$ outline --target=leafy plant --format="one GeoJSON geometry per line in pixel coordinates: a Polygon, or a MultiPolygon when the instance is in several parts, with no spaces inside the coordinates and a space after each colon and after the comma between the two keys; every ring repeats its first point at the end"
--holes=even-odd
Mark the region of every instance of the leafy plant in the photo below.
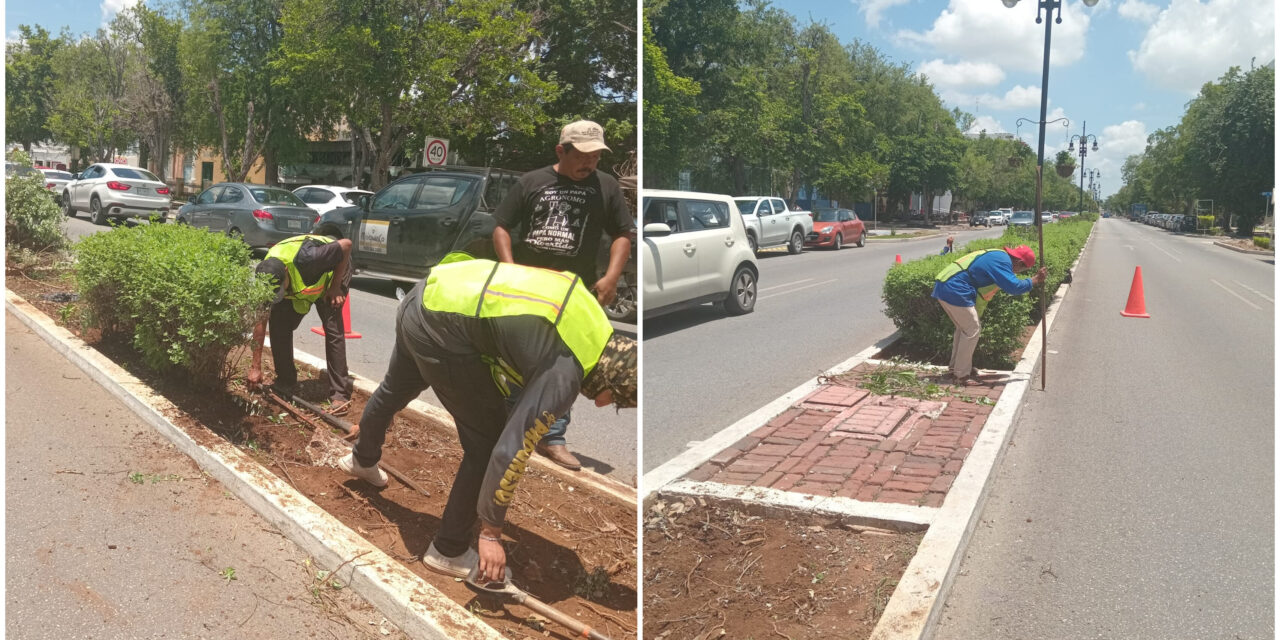
{"type": "Polygon", "coordinates": [[[1074,159],[1070,153],[1065,150],[1060,150],[1055,157],[1055,165],[1064,166],[1068,165],[1073,166],[1075,165],[1074,159]]]}
{"type": "Polygon", "coordinates": [[[225,567],[219,574],[228,582],[233,580],[237,580],[235,568],[231,567],[225,567]]]}
{"type": "Polygon", "coordinates": [[[862,378],[859,386],[878,395],[901,396],[925,399],[940,397],[946,394],[944,389],[937,384],[920,378],[916,369],[909,363],[899,358],[895,358],[884,365],[880,366],[862,378]]]}
{"type": "Polygon", "coordinates": [[[1263,249],[1271,249],[1271,239],[1267,237],[1261,236],[1253,236],[1253,243],[1254,245],[1263,249]]]}
{"type": "MultiPolygon", "coordinates": [[[[5,202],[5,244],[7,248],[23,248],[39,251],[63,249],[69,242],[62,230],[63,215],[52,194],[46,189],[43,175],[15,175],[6,178],[5,202]]],[[[8,160],[27,167],[33,166],[28,155],[16,148],[8,154],[8,160]]]]}

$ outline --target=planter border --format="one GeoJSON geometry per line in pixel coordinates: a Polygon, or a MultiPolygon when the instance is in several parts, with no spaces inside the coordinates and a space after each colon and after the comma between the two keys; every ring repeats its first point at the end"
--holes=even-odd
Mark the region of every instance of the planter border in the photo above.
{"type": "Polygon", "coordinates": [[[345,582],[410,637],[434,640],[472,639],[501,640],[504,636],[372,544],[212,431],[202,428],[202,438],[216,443],[206,448],[166,418],[164,413],[179,410],[172,403],[65,329],[20,296],[6,288],[6,309],[168,440],[317,561],[321,567],[335,568],[347,562],[345,582]]]}

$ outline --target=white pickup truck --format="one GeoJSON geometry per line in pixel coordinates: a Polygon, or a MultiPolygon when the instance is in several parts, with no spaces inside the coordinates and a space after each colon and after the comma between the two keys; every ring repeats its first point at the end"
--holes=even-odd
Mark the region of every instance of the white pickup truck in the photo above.
{"type": "Polygon", "coordinates": [[[760,249],[782,246],[786,246],[791,254],[801,253],[806,236],[813,230],[812,214],[807,211],[789,211],[783,199],[774,197],[735,197],[734,200],[742,215],[748,235],[749,245],[754,252],[760,249]]]}

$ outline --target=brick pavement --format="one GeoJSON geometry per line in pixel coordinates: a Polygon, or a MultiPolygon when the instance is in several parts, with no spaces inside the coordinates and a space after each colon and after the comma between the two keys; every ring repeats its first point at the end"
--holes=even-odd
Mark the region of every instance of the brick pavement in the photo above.
{"type": "Polygon", "coordinates": [[[863,363],[848,373],[831,380],[729,448],[722,451],[686,476],[690,480],[765,487],[822,496],[839,496],[864,501],[940,507],[949,488],[1003,390],[1005,381],[999,378],[981,385],[949,388],[954,395],[926,401],[909,398],[877,395],[856,386],[858,378],[877,368],[875,363],[863,363]]]}

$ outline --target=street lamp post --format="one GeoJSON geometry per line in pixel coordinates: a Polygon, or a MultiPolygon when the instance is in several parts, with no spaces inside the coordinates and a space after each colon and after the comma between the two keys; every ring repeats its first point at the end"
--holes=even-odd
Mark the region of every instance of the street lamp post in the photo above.
{"type": "Polygon", "coordinates": [[[1071,137],[1069,144],[1068,151],[1073,152],[1076,140],[1080,141],[1079,155],[1081,160],[1080,191],[1080,201],[1079,208],[1083,211],[1083,199],[1084,189],[1083,184],[1085,176],[1085,160],[1087,156],[1089,139],[1092,139],[1092,150],[1097,152],[1098,148],[1097,139],[1095,135],[1087,134],[1087,122],[1082,122],[1082,133],[1071,137]]]}
{"type": "MultiPolygon", "coordinates": [[[[1037,168],[1035,224],[1038,232],[1040,257],[1043,263],[1044,255],[1042,208],[1044,148],[1045,144],[1049,66],[1052,23],[1061,21],[1062,0],[1037,0],[1037,24],[1043,22],[1045,26],[1043,57],[1037,168]],[[1058,11],[1055,19],[1054,10],[1058,11]],[[1044,10],[1044,18],[1040,16],[1044,10]]],[[[1041,369],[1042,390],[1045,389],[1047,373],[1047,331],[1045,291],[1042,290],[1040,304],[1041,310],[1042,344],[1041,369]]],[[[1019,0],[1001,0],[1005,7],[1012,8],[1016,6],[1019,0]]],[[[1097,4],[1098,0],[1081,0],[1085,5],[1091,7],[1097,4]]]]}

